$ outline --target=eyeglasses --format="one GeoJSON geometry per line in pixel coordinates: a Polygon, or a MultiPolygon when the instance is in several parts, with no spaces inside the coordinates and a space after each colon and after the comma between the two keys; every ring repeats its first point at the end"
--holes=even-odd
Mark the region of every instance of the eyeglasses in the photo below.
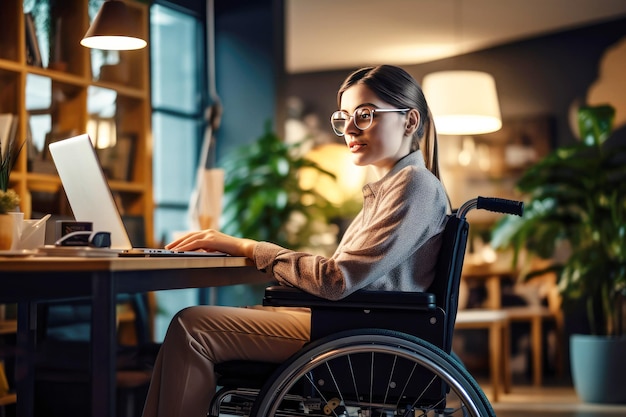
{"type": "Polygon", "coordinates": [[[337,136],[343,136],[345,133],[346,127],[352,117],[354,119],[354,123],[357,128],[361,130],[367,130],[371,125],[376,113],[383,113],[396,112],[405,113],[410,110],[409,108],[399,109],[384,109],[363,107],[357,109],[352,116],[344,110],[335,111],[332,115],[330,119],[333,130],[337,136]]]}
{"type": "Polygon", "coordinates": [[[55,246],[85,246],[97,248],[109,248],[111,245],[111,232],[74,231],[65,235],[55,242],[55,246]]]}

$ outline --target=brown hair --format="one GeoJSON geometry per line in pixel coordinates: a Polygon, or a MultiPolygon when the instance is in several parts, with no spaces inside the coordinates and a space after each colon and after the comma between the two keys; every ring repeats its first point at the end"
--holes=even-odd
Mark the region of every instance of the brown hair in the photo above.
{"type": "Polygon", "coordinates": [[[339,89],[337,95],[337,101],[339,108],[341,104],[341,97],[346,90],[356,84],[364,84],[369,88],[382,100],[397,108],[409,108],[416,109],[420,116],[419,126],[414,134],[411,146],[411,151],[422,150],[427,168],[439,179],[437,134],[431,113],[421,88],[412,76],[400,67],[388,65],[381,65],[374,67],[368,67],[357,70],[348,76],[339,89]]]}

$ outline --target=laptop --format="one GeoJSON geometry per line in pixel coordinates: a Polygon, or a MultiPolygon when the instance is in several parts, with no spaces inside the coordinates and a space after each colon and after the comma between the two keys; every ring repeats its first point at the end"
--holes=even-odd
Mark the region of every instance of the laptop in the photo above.
{"type": "Polygon", "coordinates": [[[168,250],[161,248],[133,248],[126,229],[90,138],[87,134],[83,134],[49,144],[49,149],[73,213],[76,220],[92,222],[94,231],[105,231],[111,233],[111,250],[118,252],[119,256],[229,256],[221,252],[185,251],[168,250]]]}

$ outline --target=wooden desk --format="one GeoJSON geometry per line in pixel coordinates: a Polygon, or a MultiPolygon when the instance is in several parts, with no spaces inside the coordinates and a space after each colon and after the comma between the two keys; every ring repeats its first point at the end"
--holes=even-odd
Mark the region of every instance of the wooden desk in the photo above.
{"type": "Polygon", "coordinates": [[[90,298],[92,307],[91,340],[91,369],[92,417],[113,417],[115,412],[116,295],[122,293],[137,293],[173,289],[210,287],[250,283],[268,282],[268,276],[257,271],[247,259],[235,257],[195,258],[58,258],[54,257],[0,258],[0,303],[19,303],[16,366],[17,412],[19,416],[32,416],[34,409],[34,372],[33,355],[36,344],[36,304],[41,301],[80,298],[90,298]]]}

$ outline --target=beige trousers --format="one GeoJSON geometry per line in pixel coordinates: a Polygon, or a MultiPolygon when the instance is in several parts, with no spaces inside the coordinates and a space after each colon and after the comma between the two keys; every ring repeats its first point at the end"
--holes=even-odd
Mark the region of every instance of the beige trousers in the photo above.
{"type": "Polygon", "coordinates": [[[172,319],[156,361],[143,413],[143,417],[206,417],[212,399],[216,389],[216,378],[214,372],[214,364],[231,360],[254,360],[280,363],[299,350],[310,338],[310,312],[304,309],[261,307],[242,308],[213,306],[193,306],[181,311],[172,319]]]}

